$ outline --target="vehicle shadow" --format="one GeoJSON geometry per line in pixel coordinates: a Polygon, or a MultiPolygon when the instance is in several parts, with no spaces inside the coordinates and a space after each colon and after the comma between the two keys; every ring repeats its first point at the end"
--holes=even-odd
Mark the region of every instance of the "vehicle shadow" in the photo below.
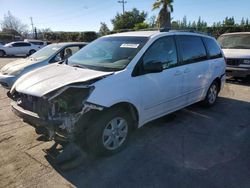
{"type": "Polygon", "coordinates": [[[1,60],[1,58],[4,59],[17,58],[26,58],[28,56],[2,56],[4,57],[0,57],[1,60]]]}
{"type": "Polygon", "coordinates": [[[61,169],[50,157],[45,156],[54,169],[62,176],[77,187],[182,187],[245,187],[249,186],[249,182],[250,172],[248,168],[250,164],[250,103],[227,98],[219,97],[217,104],[213,107],[208,109],[196,104],[151,122],[135,132],[130,139],[128,146],[125,150],[113,156],[107,157],[95,157],[82,152],[81,159],[78,167],[67,171],[61,169]]]}

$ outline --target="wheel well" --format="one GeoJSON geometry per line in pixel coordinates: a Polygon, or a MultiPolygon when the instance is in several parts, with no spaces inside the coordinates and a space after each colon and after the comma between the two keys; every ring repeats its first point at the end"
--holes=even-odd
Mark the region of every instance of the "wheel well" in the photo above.
{"type": "Polygon", "coordinates": [[[219,87],[219,92],[221,88],[221,80],[218,76],[213,82],[216,82],[217,83],[219,87]]]}
{"type": "Polygon", "coordinates": [[[122,103],[118,103],[110,107],[111,108],[116,108],[123,109],[125,112],[129,112],[134,122],[133,125],[135,129],[138,127],[139,116],[138,111],[134,105],[130,103],[126,102],[120,102],[122,103]]]}
{"type": "Polygon", "coordinates": [[[5,51],[1,49],[0,51],[4,52],[5,55],[7,53],[5,51]]]}

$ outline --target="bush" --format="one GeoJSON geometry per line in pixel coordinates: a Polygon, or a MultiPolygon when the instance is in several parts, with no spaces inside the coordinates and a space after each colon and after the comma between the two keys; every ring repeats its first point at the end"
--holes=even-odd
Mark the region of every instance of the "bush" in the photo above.
{"type": "Polygon", "coordinates": [[[90,42],[94,40],[98,37],[96,32],[88,31],[90,32],[45,32],[44,35],[44,40],[45,40],[53,42],[90,42]]]}
{"type": "Polygon", "coordinates": [[[14,40],[15,40],[15,36],[11,34],[4,33],[0,33],[0,41],[7,42],[5,43],[10,42],[14,40]]]}

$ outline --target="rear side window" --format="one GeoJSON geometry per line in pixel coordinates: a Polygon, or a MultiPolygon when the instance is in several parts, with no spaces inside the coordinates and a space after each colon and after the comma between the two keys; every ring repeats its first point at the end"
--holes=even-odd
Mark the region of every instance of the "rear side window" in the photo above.
{"type": "Polygon", "coordinates": [[[35,45],[44,45],[44,43],[42,42],[29,42],[35,45]]]}
{"type": "Polygon", "coordinates": [[[207,56],[205,48],[202,40],[201,37],[195,36],[178,36],[177,39],[181,56],[182,58],[182,63],[186,64],[198,62],[207,59],[207,56]]]}
{"type": "Polygon", "coordinates": [[[21,43],[15,43],[11,46],[16,47],[20,47],[31,46],[31,44],[27,43],[19,42],[21,43]]]}
{"type": "Polygon", "coordinates": [[[207,48],[210,59],[218,58],[222,57],[221,49],[220,48],[217,44],[213,39],[207,38],[204,37],[203,39],[207,48]]]}

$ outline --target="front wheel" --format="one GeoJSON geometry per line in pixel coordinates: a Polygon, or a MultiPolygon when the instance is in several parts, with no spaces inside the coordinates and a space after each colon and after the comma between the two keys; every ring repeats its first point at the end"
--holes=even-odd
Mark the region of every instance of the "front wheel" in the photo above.
{"type": "Polygon", "coordinates": [[[219,91],[219,87],[217,82],[213,82],[210,86],[207,92],[206,97],[203,101],[203,105],[207,107],[213,106],[215,103],[217,99],[219,91]]]}
{"type": "Polygon", "coordinates": [[[118,109],[110,109],[105,112],[102,113],[93,124],[88,127],[86,137],[87,142],[87,146],[88,148],[93,154],[101,156],[107,155],[111,155],[120,151],[125,147],[128,141],[129,135],[130,135],[133,121],[130,117],[130,115],[122,110],[118,109]]]}

